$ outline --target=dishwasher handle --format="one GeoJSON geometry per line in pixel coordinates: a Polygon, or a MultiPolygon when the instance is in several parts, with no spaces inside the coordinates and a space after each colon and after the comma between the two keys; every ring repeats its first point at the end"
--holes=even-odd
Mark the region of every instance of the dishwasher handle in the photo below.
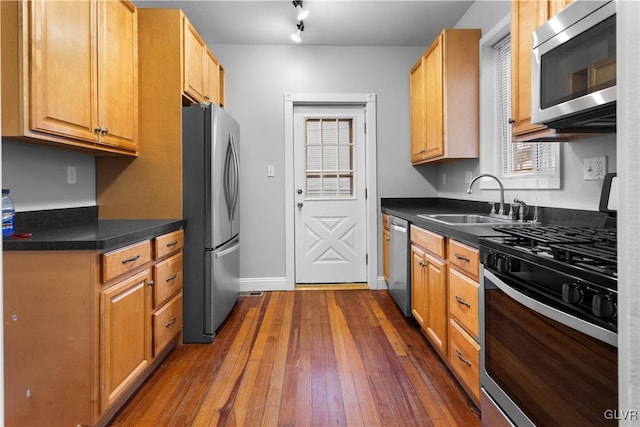
{"type": "Polygon", "coordinates": [[[393,230],[403,233],[407,233],[407,227],[391,223],[390,226],[393,230]]]}

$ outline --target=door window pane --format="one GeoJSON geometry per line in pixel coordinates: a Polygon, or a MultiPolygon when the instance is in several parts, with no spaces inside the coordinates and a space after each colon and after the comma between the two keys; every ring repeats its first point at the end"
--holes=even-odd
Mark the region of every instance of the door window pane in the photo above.
{"type": "Polygon", "coordinates": [[[355,166],[354,161],[353,120],[344,118],[306,119],[305,125],[306,181],[306,199],[318,199],[355,198],[354,187],[355,166]]]}

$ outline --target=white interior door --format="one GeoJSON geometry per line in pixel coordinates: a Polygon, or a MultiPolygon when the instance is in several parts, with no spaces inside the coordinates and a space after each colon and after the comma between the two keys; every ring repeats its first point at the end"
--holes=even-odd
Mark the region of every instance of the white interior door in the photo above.
{"type": "Polygon", "coordinates": [[[366,214],[365,191],[365,132],[364,107],[351,106],[321,107],[300,106],[294,108],[294,130],[295,232],[295,269],[296,283],[331,283],[366,282],[366,214]]]}

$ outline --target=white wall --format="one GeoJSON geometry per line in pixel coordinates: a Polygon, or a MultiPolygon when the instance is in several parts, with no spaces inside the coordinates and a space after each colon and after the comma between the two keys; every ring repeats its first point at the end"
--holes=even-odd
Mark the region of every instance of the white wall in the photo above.
{"type": "Polygon", "coordinates": [[[2,144],[2,182],[5,188],[9,188],[17,211],[25,211],[90,206],[96,206],[95,175],[95,161],[93,155],[3,139],[2,144]],[[76,166],[76,184],[67,184],[67,166],[76,166]]]}
{"type": "Polygon", "coordinates": [[[436,190],[432,184],[437,168],[418,170],[410,165],[409,80],[409,70],[427,46],[418,47],[357,47],[261,45],[209,45],[225,67],[226,85],[225,109],[235,116],[241,127],[241,198],[242,250],[241,278],[285,277],[285,250],[284,160],[283,93],[377,93],[378,196],[383,197],[417,196],[421,197],[436,196],[436,190]],[[275,165],[277,175],[273,178],[266,177],[267,165],[275,165]]]}
{"type": "MultiPolygon", "coordinates": [[[[584,181],[583,176],[583,158],[607,156],[607,172],[616,172],[616,134],[610,134],[561,144],[562,167],[561,172],[561,188],[557,190],[505,190],[505,201],[510,201],[517,197],[531,205],[590,210],[597,210],[603,181],[584,181]]],[[[437,177],[432,183],[438,188],[439,197],[497,202],[499,199],[498,190],[482,190],[476,185],[471,196],[466,193],[467,184],[464,183],[464,171],[471,171],[475,177],[479,172],[479,160],[464,160],[440,165],[437,177]],[[446,175],[446,184],[443,184],[443,175],[446,175]]],[[[454,27],[459,28],[481,28],[484,34],[506,15],[510,13],[512,3],[505,1],[476,1],[454,27]]]]}

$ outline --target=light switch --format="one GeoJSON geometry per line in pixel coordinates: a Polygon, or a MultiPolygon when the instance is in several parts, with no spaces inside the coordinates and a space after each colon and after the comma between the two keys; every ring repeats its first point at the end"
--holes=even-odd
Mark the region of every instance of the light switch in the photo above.
{"type": "Polygon", "coordinates": [[[273,165],[268,165],[267,168],[267,176],[270,177],[274,177],[275,175],[275,166],[273,165]]]}
{"type": "Polygon", "coordinates": [[[76,167],[74,166],[67,166],[67,183],[70,184],[75,184],[76,182],[76,167]]]}

